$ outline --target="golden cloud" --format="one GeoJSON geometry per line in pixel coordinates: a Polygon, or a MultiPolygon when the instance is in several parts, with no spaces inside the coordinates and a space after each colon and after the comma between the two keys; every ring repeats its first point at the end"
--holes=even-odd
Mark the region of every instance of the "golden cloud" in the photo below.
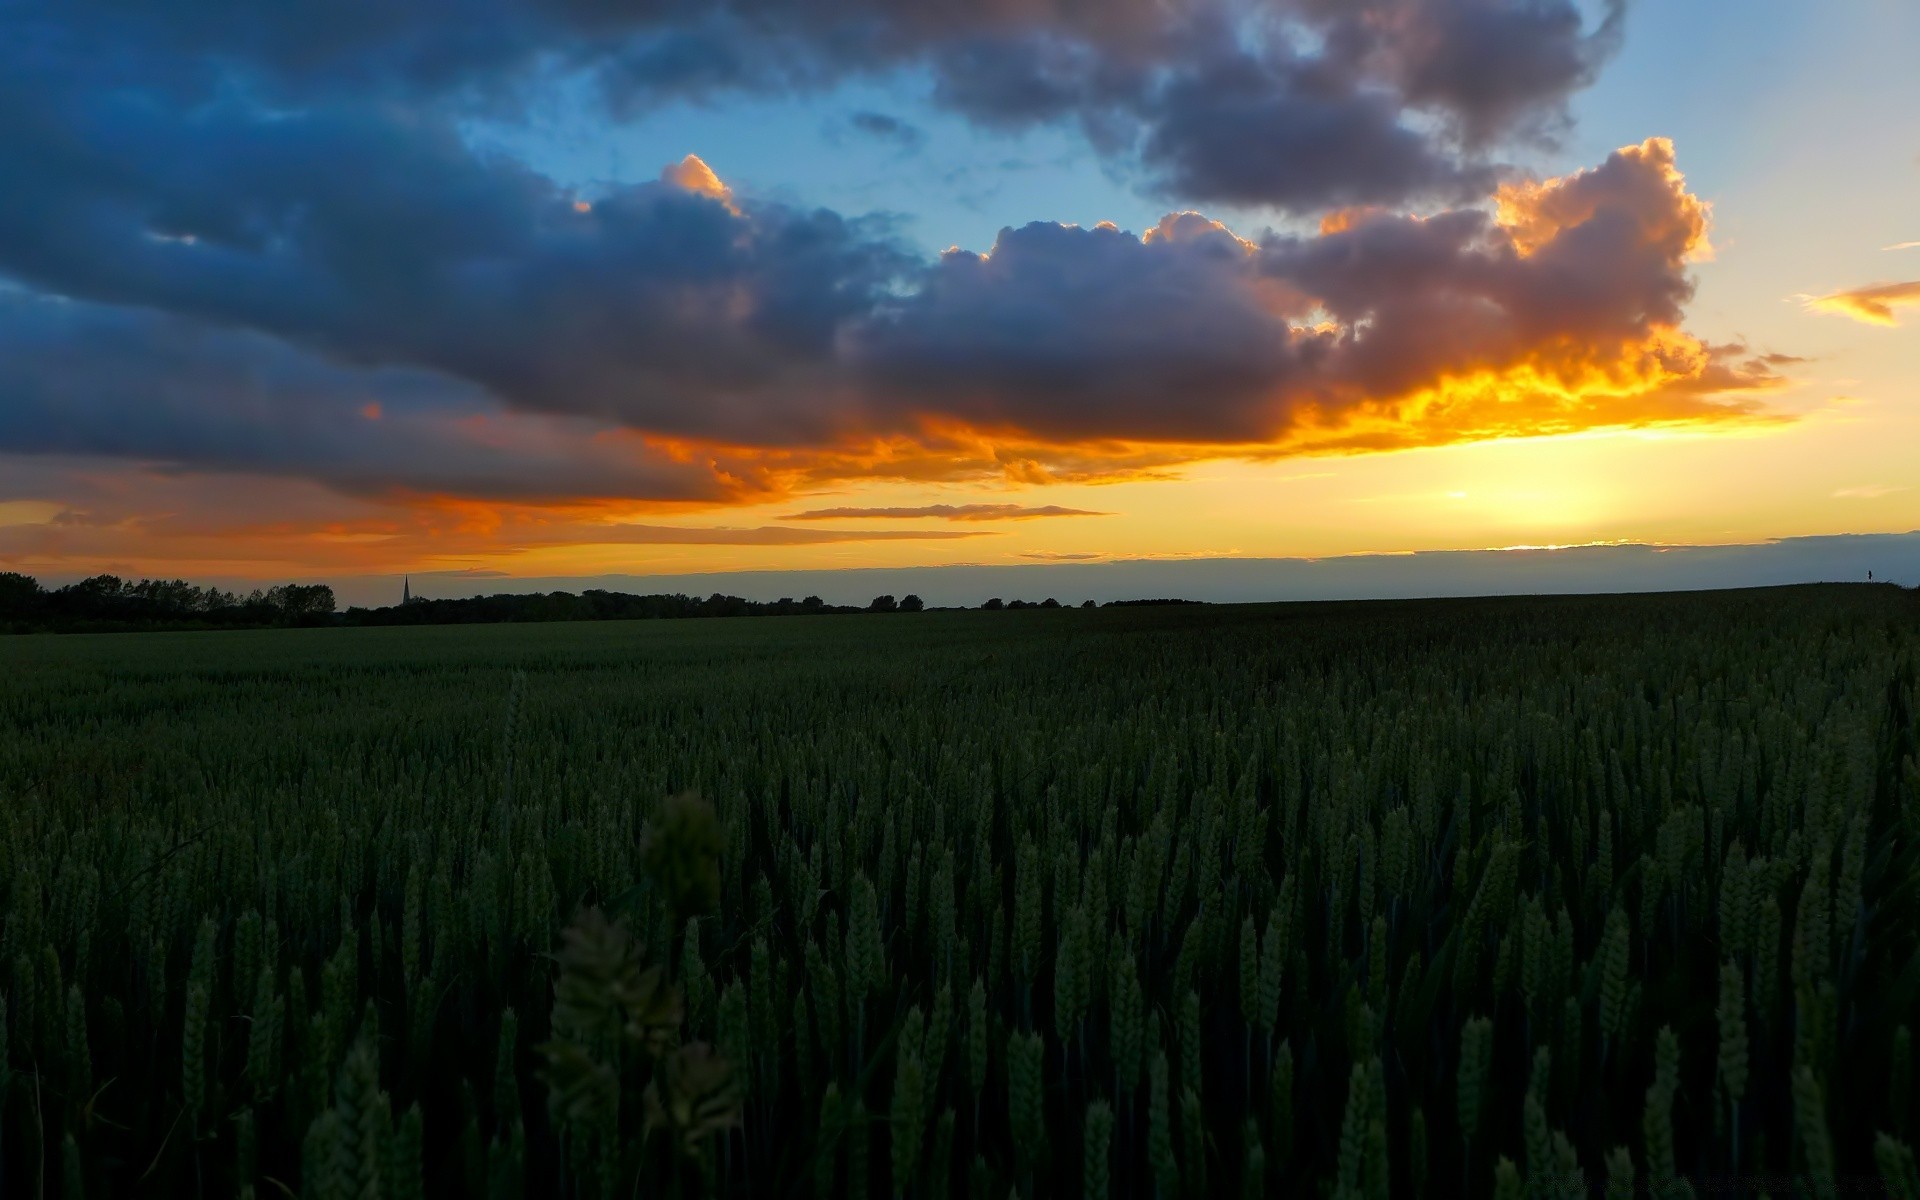
{"type": "Polygon", "coordinates": [[[1896,327],[1898,321],[1894,310],[1898,307],[1920,304],[1920,280],[1900,282],[1877,283],[1858,288],[1806,299],[1805,303],[1808,310],[1846,316],[1865,323],[1896,327]]]}

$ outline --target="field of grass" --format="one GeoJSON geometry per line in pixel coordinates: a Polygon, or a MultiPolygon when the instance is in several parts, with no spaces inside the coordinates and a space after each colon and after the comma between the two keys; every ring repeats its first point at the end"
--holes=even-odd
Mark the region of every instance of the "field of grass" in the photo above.
{"type": "Polygon", "coordinates": [[[17,1195],[582,1196],[1225,1196],[1915,1195],[1912,1025],[1920,1014],[1920,604],[1893,587],[1824,587],[1692,595],[458,627],[16,637],[0,641],[0,1186],[17,1195]]]}

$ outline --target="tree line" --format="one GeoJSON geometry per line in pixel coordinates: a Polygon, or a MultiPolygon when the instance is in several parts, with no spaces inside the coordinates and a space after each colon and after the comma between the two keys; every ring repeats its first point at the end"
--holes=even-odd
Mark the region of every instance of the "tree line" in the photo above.
{"type": "Polygon", "coordinates": [[[15,632],[42,631],[104,631],[161,628],[221,628],[327,624],[333,622],[337,606],[333,590],[325,584],[283,584],[242,594],[213,587],[199,587],[183,580],[126,580],[111,574],[98,575],[56,588],[46,589],[30,575],[0,572],[0,630],[15,632]]]}
{"type": "MultiPolygon", "coordinates": [[[[826,604],[819,596],[758,601],[716,592],[704,598],[685,594],[635,594],[596,589],[438,599],[417,598],[395,606],[339,608],[333,590],[325,584],[284,584],[243,594],[176,580],[127,580],[105,573],[49,590],[30,575],[0,572],[0,632],[104,632],[175,629],[461,624],[921,612],[927,607],[920,596],[881,594],[865,606],[826,604]]],[[[979,607],[990,610],[1063,607],[1053,598],[1038,602],[992,598],[979,607]]],[[[1109,601],[1109,606],[1197,602],[1166,600],[1109,601]]]]}

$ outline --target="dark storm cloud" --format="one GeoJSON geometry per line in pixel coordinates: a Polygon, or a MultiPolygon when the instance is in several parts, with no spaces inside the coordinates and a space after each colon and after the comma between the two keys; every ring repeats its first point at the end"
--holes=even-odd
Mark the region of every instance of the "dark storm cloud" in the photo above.
{"type": "Polygon", "coordinates": [[[1551,127],[1617,43],[1623,0],[1614,0],[1598,28],[1587,30],[1574,0],[1000,0],[988,3],[840,0],[802,5],[765,0],[545,0],[453,0],[407,5],[185,0],[159,7],[130,0],[20,0],[9,20],[30,52],[110,69],[119,84],[165,88],[176,102],[244,92],[280,109],[347,100],[394,100],[511,116],[552,76],[585,77],[619,117],[680,98],[810,90],[906,68],[929,71],[937,100],[978,121],[1003,126],[1074,122],[1100,150],[1152,187],[1190,201],[1251,203],[1298,209],[1449,194],[1485,175],[1482,149],[1507,134],[1551,127]],[[1444,134],[1401,119],[1409,111],[1440,115],[1444,134]]]}

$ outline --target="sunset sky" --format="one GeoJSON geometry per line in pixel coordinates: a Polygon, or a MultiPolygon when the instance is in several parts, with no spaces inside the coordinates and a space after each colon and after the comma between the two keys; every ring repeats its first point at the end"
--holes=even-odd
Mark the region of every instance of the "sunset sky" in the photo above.
{"type": "Polygon", "coordinates": [[[1717,544],[1920,529],[1920,8],[1909,0],[919,0],[464,0],[402,5],[312,0],[19,0],[0,6],[0,567],[59,582],[90,573],[269,581],[459,572],[530,577],[1342,554],[1614,542],[1717,544]]]}

